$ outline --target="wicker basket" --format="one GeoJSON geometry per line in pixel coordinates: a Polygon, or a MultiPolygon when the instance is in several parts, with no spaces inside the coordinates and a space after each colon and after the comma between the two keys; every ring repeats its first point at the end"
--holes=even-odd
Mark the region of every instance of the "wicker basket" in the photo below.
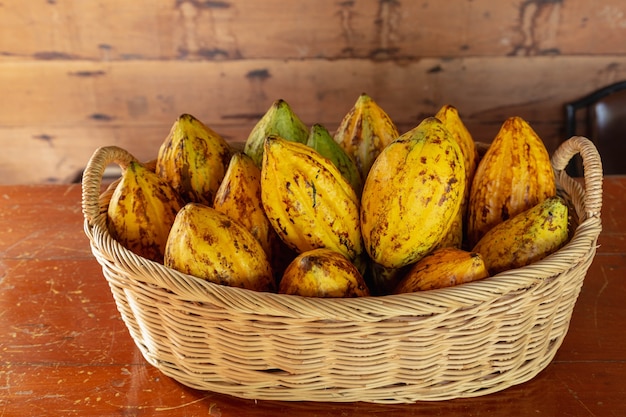
{"type": "Polygon", "coordinates": [[[189,387],[251,399],[297,401],[408,403],[423,400],[442,400],[488,394],[530,380],[550,363],[567,332],[573,309],[587,271],[593,259],[601,227],[602,171],[600,158],[591,140],[574,136],[560,146],[552,156],[559,192],[571,206],[573,229],[569,243],[553,255],[526,267],[508,271],[480,281],[449,288],[418,293],[347,299],[321,299],[257,292],[217,285],[178,272],[138,256],[114,241],[106,229],[106,208],[112,193],[111,187],[101,195],[101,182],[104,168],[118,157],[115,147],[98,148],[90,160],[83,179],[84,230],[111,289],[119,311],[131,335],[146,360],[168,376],[189,387]],[[585,168],[584,185],[568,176],[564,169],[570,159],[580,152],[585,168]]]}

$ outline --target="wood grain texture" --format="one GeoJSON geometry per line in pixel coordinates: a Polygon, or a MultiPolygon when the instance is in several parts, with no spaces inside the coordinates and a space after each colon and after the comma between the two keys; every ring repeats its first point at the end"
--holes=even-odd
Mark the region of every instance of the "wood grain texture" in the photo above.
{"type": "Polygon", "coordinates": [[[276,98],[285,98],[306,124],[321,123],[333,130],[361,92],[367,92],[384,108],[403,131],[412,128],[427,115],[433,115],[444,104],[454,104],[477,141],[490,142],[507,116],[518,115],[529,121],[551,152],[563,138],[560,124],[561,102],[578,94],[571,85],[583,86],[587,90],[626,76],[626,58],[542,57],[525,58],[496,57],[490,58],[425,59],[402,65],[392,61],[377,62],[369,60],[306,61],[242,60],[223,62],[142,61],[103,63],[85,61],[13,62],[0,65],[0,78],[10,81],[0,84],[0,96],[11,97],[11,111],[0,111],[0,131],[5,151],[0,159],[0,183],[68,182],[81,169],[98,146],[118,144],[142,159],[153,158],[177,116],[185,112],[193,114],[230,141],[245,141],[251,128],[276,98]],[[45,78],[46,82],[34,87],[31,80],[45,78]],[[540,79],[527,74],[541,74],[540,79]]]}
{"type": "Polygon", "coordinates": [[[626,272],[626,219],[622,209],[626,201],[626,177],[605,177],[602,214],[605,228],[600,237],[600,245],[574,310],[569,332],[552,363],[531,381],[494,394],[473,398],[439,402],[423,402],[407,405],[392,405],[256,401],[190,389],[165,376],[145,361],[124,327],[98,263],[91,255],[83,231],[80,207],[81,189],[75,185],[0,186],[0,230],[8,231],[0,234],[0,307],[0,416],[36,415],[41,416],[145,416],[152,415],[185,416],[193,415],[253,417],[280,415],[316,417],[345,416],[354,417],[366,414],[397,416],[460,416],[485,415],[508,417],[516,415],[577,416],[623,416],[626,411],[624,379],[626,375],[626,353],[620,331],[626,319],[623,303],[626,287],[623,277],[626,272]]]}
{"type": "Polygon", "coordinates": [[[583,0],[506,2],[454,0],[448,2],[352,1],[259,2],[176,0],[22,2],[11,0],[0,3],[0,141],[4,148],[0,158],[0,184],[58,183],[72,181],[96,147],[116,143],[143,157],[152,155],[178,114],[190,112],[232,140],[242,140],[260,115],[278,98],[286,99],[307,123],[322,123],[332,130],[362,91],[372,95],[390,114],[402,130],[407,130],[445,104],[454,104],[480,140],[489,142],[506,116],[519,115],[529,120],[552,151],[563,138],[563,104],[596,88],[626,78],[626,8],[620,0],[605,0],[600,4],[583,0]]]}
{"type": "Polygon", "coordinates": [[[321,0],[298,2],[267,0],[261,3],[248,1],[138,0],[131,3],[121,0],[83,2],[79,0],[38,2],[13,1],[3,2],[4,13],[0,14],[0,48],[3,60],[33,59],[37,60],[80,59],[99,61],[126,60],[199,60],[355,58],[359,59],[419,59],[424,57],[562,55],[592,54],[596,55],[625,54],[626,46],[622,41],[626,25],[624,5],[620,0],[607,0],[597,3],[580,0],[558,1],[493,2],[489,0],[468,0],[407,2],[370,0],[350,1],[321,0]]]}

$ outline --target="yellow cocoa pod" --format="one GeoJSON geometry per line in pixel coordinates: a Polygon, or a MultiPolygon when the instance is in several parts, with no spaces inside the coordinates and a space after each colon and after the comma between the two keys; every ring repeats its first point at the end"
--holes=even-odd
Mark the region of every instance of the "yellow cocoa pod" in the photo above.
{"type": "Polygon", "coordinates": [[[278,237],[265,213],[261,199],[261,171],[250,157],[242,152],[234,152],[223,179],[216,193],[213,206],[217,210],[244,225],[260,243],[270,259],[278,237]]]}
{"type": "Polygon", "coordinates": [[[507,270],[521,267],[537,261],[558,250],[568,240],[568,207],[559,195],[549,198],[495,226],[488,231],[473,248],[472,251],[479,253],[483,258],[491,275],[507,270]]]}
{"type": "MultiPolygon", "coordinates": [[[[466,184],[471,184],[479,159],[479,157],[475,142],[471,134],[461,119],[458,110],[453,106],[448,104],[441,107],[439,111],[436,113],[435,117],[442,121],[443,125],[451,133],[453,138],[457,141],[464,157],[464,163],[466,180],[466,184]]],[[[466,187],[466,192],[464,198],[463,206],[465,206],[469,197],[469,187],[466,187]]]]}
{"type": "Polygon", "coordinates": [[[224,175],[231,157],[231,149],[227,142],[218,134],[194,117],[188,114],[182,114],[175,122],[166,138],[159,148],[156,164],[156,173],[170,183],[186,202],[196,202],[211,206],[218,187],[224,175]]]}
{"type": "Polygon", "coordinates": [[[486,232],[496,225],[556,194],[555,178],[548,152],[543,142],[529,124],[520,117],[511,117],[505,121],[477,167],[471,187],[467,218],[468,247],[474,246],[486,232]]]}
{"type": "Polygon", "coordinates": [[[112,237],[128,249],[143,257],[161,263],[163,262],[163,256],[169,232],[178,211],[183,207],[184,203],[180,197],[169,184],[144,165],[135,160],[122,165],[122,176],[113,193],[107,209],[107,225],[112,237]]]}
{"type": "Polygon", "coordinates": [[[356,267],[342,254],[326,248],[320,248],[300,253],[287,267],[280,282],[278,293],[314,297],[352,297],[369,296],[370,293],[365,281],[356,267]]]}
{"type": "Polygon", "coordinates": [[[317,248],[327,248],[337,251],[351,260],[356,260],[363,251],[359,222],[359,201],[352,186],[335,165],[312,148],[304,144],[287,140],[276,136],[270,136],[266,139],[261,172],[261,184],[262,202],[267,216],[280,238],[295,251],[300,253],[317,248]]]}
{"type": "Polygon", "coordinates": [[[274,291],[276,287],[272,269],[262,246],[256,239],[243,225],[211,207],[196,203],[188,203],[177,214],[166,244],[164,259],[165,266],[218,284],[260,291],[274,291]]]}
{"type": "Polygon", "coordinates": [[[448,230],[444,235],[440,242],[436,245],[435,249],[440,248],[447,247],[451,247],[460,248],[463,246],[464,232],[463,212],[461,204],[448,230]]]}
{"type": "Polygon", "coordinates": [[[366,251],[375,262],[389,268],[397,268],[416,262],[436,247],[450,228],[462,201],[465,185],[465,178],[463,157],[459,146],[439,119],[430,117],[423,120],[419,125],[402,135],[383,150],[374,163],[365,182],[361,202],[361,229],[366,251]]]}
{"type": "Polygon", "coordinates": [[[457,142],[463,154],[464,160],[466,185],[463,200],[457,218],[453,223],[444,241],[440,246],[451,246],[460,248],[467,232],[465,229],[470,188],[479,159],[478,151],[474,140],[471,134],[463,122],[456,107],[446,104],[436,113],[435,117],[439,119],[457,142]]]}
{"type": "Polygon", "coordinates": [[[463,284],[485,278],[489,276],[486,266],[480,254],[451,247],[437,249],[414,264],[395,289],[394,293],[398,294],[442,288],[463,284]]]}
{"type": "Polygon", "coordinates": [[[334,134],[333,138],[355,161],[362,179],[365,179],[375,159],[386,146],[398,137],[399,133],[396,126],[390,117],[371,96],[362,93],[357,99],[353,106],[343,118],[334,134]]]}

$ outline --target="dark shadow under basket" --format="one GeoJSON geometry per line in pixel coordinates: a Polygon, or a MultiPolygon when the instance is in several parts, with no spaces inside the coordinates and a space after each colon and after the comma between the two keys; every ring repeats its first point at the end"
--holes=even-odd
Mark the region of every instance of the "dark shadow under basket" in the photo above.
{"type": "Polygon", "coordinates": [[[594,145],[584,137],[573,137],[562,144],[552,156],[559,192],[572,208],[573,235],[565,247],[541,261],[470,284],[419,293],[345,299],[321,299],[257,292],[217,285],[178,272],[138,256],[121,246],[110,235],[106,226],[106,209],[112,189],[100,194],[103,169],[117,157],[118,147],[99,148],[90,160],[83,179],[83,206],[85,234],[108,282],[119,311],[135,343],[147,361],[172,378],[189,387],[251,399],[297,401],[408,403],[423,400],[442,400],[488,394],[530,380],[550,363],[568,331],[572,311],[594,255],[601,228],[602,172],[600,158],[594,145]],[[584,185],[566,175],[564,169],[572,156],[580,153],[585,163],[584,185]]]}

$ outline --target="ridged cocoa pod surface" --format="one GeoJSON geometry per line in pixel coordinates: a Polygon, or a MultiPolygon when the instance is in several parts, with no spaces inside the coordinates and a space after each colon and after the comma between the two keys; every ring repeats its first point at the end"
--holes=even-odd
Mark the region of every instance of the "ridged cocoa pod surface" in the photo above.
{"type": "Polygon", "coordinates": [[[363,180],[366,178],[374,161],[386,146],[398,137],[399,133],[395,124],[391,118],[377,102],[366,93],[362,93],[357,99],[353,106],[344,116],[334,134],[333,138],[355,161],[363,180]]]}
{"type": "Polygon", "coordinates": [[[128,165],[122,167],[122,175],[111,197],[107,210],[107,226],[112,237],[128,249],[139,255],[162,264],[166,243],[170,228],[174,222],[177,212],[185,203],[169,184],[144,165],[137,161],[131,161],[128,165]]]}
{"type": "Polygon", "coordinates": [[[359,220],[359,200],[352,186],[332,162],[307,145],[291,141],[275,136],[269,136],[266,141],[261,172],[261,188],[262,202],[267,216],[280,238],[290,247],[298,253],[318,248],[327,248],[337,251],[353,261],[357,259],[363,251],[359,220]]]}
{"type": "Polygon", "coordinates": [[[387,146],[376,159],[365,182],[361,200],[361,227],[365,248],[373,261],[387,268],[399,268],[417,261],[434,249],[444,237],[455,219],[463,198],[465,186],[465,173],[463,157],[459,146],[439,119],[428,117],[417,126],[387,146]]]}
{"type": "Polygon", "coordinates": [[[486,278],[489,274],[484,261],[479,253],[467,251],[452,247],[443,247],[432,252],[413,265],[394,290],[395,294],[423,291],[454,286],[486,278]]]}
{"type": "Polygon", "coordinates": [[[474,246],[487,231],[496,225],[535,205],[547,198],[556,195],[555,177],[548,152],[543,142],[529,124],[519,116],[507,118],[478,165],[471,185],[467,219],[468,239],[469,247],[474,246]]]}
{"type": "Polygon", "coordinates": [[[164,259],[165,266],[196,277],[218,284],[249,289],[257,291],[275,291],[276,284],[271,265],[261,245],[256,239],[243,225],[211,207],[196,203],[188,203],[177,214],[166,244],[164,259]]]}
{"type": "Polygon", "coordinates": [[[232,151],[227,142],[218,134],[193,116],[188,114],[182,114],[175,122],[166,138],[159,148],[156,164],[156,173],[168,182],[186,202],[194,202],[211,205],[229,163],[232,151]]]}
{"type": "Polygon", "coordinates": [[[326,248],[320,248],[304,252],[297,256],[286,269],[280,282],[278,292],[284,294],[297,295],[311,297],[336,298],[359,297],[371,295],[366,283],[356,267],[342,254],[326,248]]]}
{"type": "Polygon", "coordinates": [[[273,249],[276,244],[277,235],[265,213],[261,199],[261,171],[250,157],[241,152],[235,152],[232,157],[220,186],[216,193],[213,206],[216,210],[239,222],[250,231],[261,244],[267,255],[271,258],[273,249]]]}
{"type": "Polygon", "coordinates": [[[482,256],[490,274],[496,274],[500,272],[528,265],[541,259],[561,248],[568,238],[568,207],[560,196],[549,197],[549,198],[495,226],[487,232],[471,250],[478,253],[482,256]]]}
{"type": "Polygon", "coordinates": [[[469,199],[470,186],[472,182],[479,159],[479,156],[474,139],[461,118],[457,108],[451,105],[447,104],[440,108],[435,117],[441,120],[447,130],[451,133],[453,138],[457,141],[464,157],[466,184],[463,200],[455,219],[450,229],[445,238],[441,242],[440,247],[445,247],[449,246],[462,248],[467,232],[466,228],[467,210],[469,199]]]}

